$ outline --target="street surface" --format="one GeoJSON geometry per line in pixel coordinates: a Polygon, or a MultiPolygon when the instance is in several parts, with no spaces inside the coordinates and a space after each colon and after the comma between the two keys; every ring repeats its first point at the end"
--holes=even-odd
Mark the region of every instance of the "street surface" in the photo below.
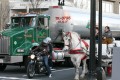
{"type": "MultiPolygon", "coordinates": [[[[55,67],[56,70],[52,71],[53,76],[51,77],[53,78],[50,78],[47,76],[43,74],[37,74],[32,78],[34,79],[28,79],[25,71],[24,67],[21,67],[21,68],[18,66],[7,66],[7,67],[4,72],[0,72],[0,80],[74,80],[74,68],[68,67],[55,67]]],[[[107,80],[111,80],[109,77],[107,80]]],[[[84,78],[83,80],[85,80],[84,78]]]]}

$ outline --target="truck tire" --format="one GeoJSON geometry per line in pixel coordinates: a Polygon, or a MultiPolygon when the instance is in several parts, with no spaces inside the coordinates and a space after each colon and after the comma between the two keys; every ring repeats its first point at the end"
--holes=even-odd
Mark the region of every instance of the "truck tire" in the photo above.
{"type": "Polygon", "coordinates": [[[0,71],[4,71],[7,66],[6,64],[0,64],[0,71]]]}
{"type": "Polygon", "coordinates": [[[29,61],[29,60],[28,56],[24,56],[24,60],[23,58],[24,62],[25,69],[27,72],[27,68],[29,61]]]}
{"type": "Polygon", "coordinates": [[[73,67],[73,64],[70,58],[65,58],[64,66],[65,65],[67,67],[73,67]]]}

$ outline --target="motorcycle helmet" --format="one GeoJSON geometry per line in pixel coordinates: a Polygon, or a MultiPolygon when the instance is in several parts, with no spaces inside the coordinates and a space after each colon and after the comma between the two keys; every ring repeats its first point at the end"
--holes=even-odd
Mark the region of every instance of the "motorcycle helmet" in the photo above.
{"type": "Polygon", "coordinates": [[[44,39],[42,44],[43,46],[47,46],[48,45],[48,41],[45,39],[44,39]]]}
{"type": "Polygon", "coordinates": [[[47,41],[49,40],[45,39],[42,41],[46,44],[49,42],[47,41]]]}
{"type": "Polygon", "coordinates": [[[45,39],[49,42],[51,42],[51,38],[49,37],[48,37],[45,39]]]}

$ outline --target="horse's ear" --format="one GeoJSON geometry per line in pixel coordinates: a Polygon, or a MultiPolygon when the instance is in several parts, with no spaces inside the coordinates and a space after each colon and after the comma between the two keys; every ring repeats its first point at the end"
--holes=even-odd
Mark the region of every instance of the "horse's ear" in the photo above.
{"type": "Polygon", "coordinates": [[[65,32],[62,32],[62,35],[65,36],[65,32]]]}

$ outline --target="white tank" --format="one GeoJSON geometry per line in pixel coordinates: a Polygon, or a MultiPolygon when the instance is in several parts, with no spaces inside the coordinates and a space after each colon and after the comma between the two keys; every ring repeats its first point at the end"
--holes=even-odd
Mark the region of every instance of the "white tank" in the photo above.
{"type": "MultiPolygon", "coordinates": [[[[47,12],[45,13],[50,15],[50,26],[51,36],[53,40],[56,38],[59,32],[59,30],[68,31],[73,31],[78,32],[81,36],[81,37],[85,38],[89,38],[90,36],[90,29],[86,28],[89,24],[90,22],[90,11],[82,10],[78,8],[71,7],[65,6],[51,6],[47,12]]],[[[103,28],[102,26],[103,30],[105,26],[109,26],[112,32],[113,32],[113,36],[116,37],[120,37],[120,15],[114,14],[103,14],[103,28]]],[[[98,15],[97,13],[96,20],[96,25],[98,25],[98,15]]],[[[59,37],[58,40],[60,39],[59,37]]]]}

